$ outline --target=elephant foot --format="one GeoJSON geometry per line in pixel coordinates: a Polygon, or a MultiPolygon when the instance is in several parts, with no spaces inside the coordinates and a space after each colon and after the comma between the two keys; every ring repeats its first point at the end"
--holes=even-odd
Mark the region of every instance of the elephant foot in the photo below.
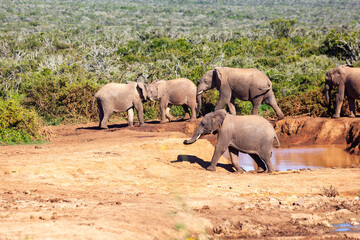
{"type": "Polygon", "coordinates": [[[205,169],[208,171],[216,171],[216,167],[211,165],[205,169]]]}
{"type": "Polygon", "coordinates": [[[331,117],[335,119],[341,118],[340,117],[340,115],[335,115],[335,114],[331,117]]]}
{"type": "Polygon", "coordinates": [[[140,126],[145,126],[145,123],[140,123],[139,127],[140,126]]]}
{"type": "Polygon", "coordinates": [[[245,171],[241,169],[242,170],[237,170],[236,169],[235,174],[241,174],[245,173],[245,171]]]}
{"type": "Polygon", "coordinates": [[[133,125],[128,125],[128,127],[133,128],[135,126],[133,125]]]}
{"type": "Polygon", "coordinates": [[[278,120],[280,120],[284,119],[284,115],[280,115],[279,117],[278,115],[278,120]]]}
{"type": "Polygon", "coordinates": [[[103,125],[103,126],[98,127],[101,129],[108,129],[108,126],[107,125],[103,125]]]}
{"type": "Polygon", "coordinates": [[[163,120],[162,120],[161,119],[160,124],[163,124],[167,122],[163,120]]]}
{"type": "Polygon", "coordinates": [[[352,112],[349,116],[349,118],[355,118],[356,117],[352,112]]]}
{"type": "Polygon", "coordinates": [[[260,167],[259,166],[256,172],[259,173],[261,173],[265,172],[265,169],[264,169],[260,167]]]}

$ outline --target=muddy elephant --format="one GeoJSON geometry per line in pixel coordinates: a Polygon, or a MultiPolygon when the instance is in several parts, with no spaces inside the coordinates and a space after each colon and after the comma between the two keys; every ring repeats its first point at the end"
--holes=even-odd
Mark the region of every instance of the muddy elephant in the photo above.
{"type": "Polygon", "coordinates": [[[176,105],[183,106],[185,113],[185,117],[190,116],[188,107],[191,109],[191,121],[196,119],[197,113],[201,107],[201,96],[197,96],[197,90],[196,86],[193,82],[188,79],[184,78],[178,78],[180,79],[154,81],[147,86],[147,90],[149,99],[153,101],[160,100],[161,124],[165,122],[167,117],[171,121],[175,118],[169,113],[171,105],[176,105]],[[196,106],[198,102],[198,105],[196,112],[196,106]]]}
{"type": "Polygon", "coordinates": [[[99,127],[104,129],[108,128],[106,123],[113,112],[118,112],[127,111],[128,115],[128,123],[130,127],[133,127],[134,107],[137,111],[140,125],[144,125],[144,120],[143,111],[142,100],[147,100],[146,84],[139,82],[128,82],[127,84],[111,83],[105,85],[95,94],[94,98],[97,102],[99,117],[99,127]]]}
{"type": "Polygon", "coordinates": [[[211,133],[218,134],[214,153],[211,161],[211,165],[206,169],[210,171],[215,171],[218,160],[224,153],[228,149],[233,166],[236,170],[241,173],[244,171],[238,162],[238,153],[240,152],[249,154],[257,164],[259,172],[267,170],[269,172],[273,172],[274,168],[270,158],[271,158],[274,139],[277,141],[279,147],[280,143],[273,127],[267,120],[260,116],[251,115],[249,116],[238,116],[229,114],[223,109],[210,113],[206,114],[200,123],[193,136],[190,140],[185,140],[183,144],[191,144],[198,140],[201,136],[206,135],[211,133]]]}
{"type": "Polygon", "coordinates": [[[360,68],[354,68],[347,65],[342,65],[328,71],[325,76],[325,84],[324,91],[327,105],[330,113],[331,110],[330,93],[333,87],[337,87],[337,90],[335,102],[335,111],[332,117],[335,118],[339,118],[340,116],[341,107],[343,103],[344,97],[346,95],[348,99],[349,105],[350,113],[349,117],[355,117],[355,99],[360,99],[360,68]]]}
{"type": "Polygon", "coordinates": [[[220,94],[218,102],[214,110],[218,110],[224,108],[227,103],[230,114],[236,115],[236,111],[234,102],[235,98],[245,101],[251,101],[253,106],[252,115],[257,115],[260,104],[264,102],[273,108],[279,119],[283,119],[284,115],[278,106],[272,89],[272,83],[266,75],[257,69],[246,69],[222,67],[219,67],[209,71],[203,76],[197,89],[198,94],[201,94],[202,92],[216,87],[220,94]]]}

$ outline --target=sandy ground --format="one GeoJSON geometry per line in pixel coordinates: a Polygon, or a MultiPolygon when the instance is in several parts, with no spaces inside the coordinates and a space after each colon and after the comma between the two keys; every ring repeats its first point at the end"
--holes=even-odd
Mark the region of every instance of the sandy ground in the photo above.
{"type": "Polygon", "coordinates": [[[99,130],[93,127],[96,123],[84,125],[47,127],[53,137],[49,143],[33,145],[0,146],[0,239],[190,239],[236,239],[240,238],[263,239],[360,239],[360,232],[346,233],[335,233],[332,224],[346,222],[360,222],[360,168],[309,170],[258,174],[252,173],[236,174],[226,158],[222,158],[215,173],[204,170],[209,164],[214,147],[207,139],[200,139],[197,143],[186,146],[182,143],[197,126],[184,121],[164,124],[149,123],[144,127],[127,128],[123,125],[113,125],[109,130],[99,130]],[[324,188],[328,189],[332,185],[340,194],[336,197],[324,197],[324,188]]]}

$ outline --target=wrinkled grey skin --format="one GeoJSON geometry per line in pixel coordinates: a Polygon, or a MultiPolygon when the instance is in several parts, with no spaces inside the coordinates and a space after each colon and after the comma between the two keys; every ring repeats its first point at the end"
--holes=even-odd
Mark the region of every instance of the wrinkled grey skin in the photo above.
{"type": "Polygon", "coordinates": [[[140,125],[144,125],[144,121],[142,101],[147,99],[146,86],[144,83],[130,82],[128,84],[110,83],[105,85],[95,94],[94,98],[97,102],[99,117],[99,127],[104,129],[108,128],[106,123],[113,112],[117,112],[128,111],[128,123],[130,127],[133,127],[134,107],[135,107],[138,113],[138,117],[140,125]]]}
{"type": "Polygon", "coordinates": [[[196,106],[198,100],[198,112],[201,107],[201,96],[197,97],[196,90],[196,86],[193,82],[188,79],[184,78],[178,78],[180,79],[168,80],[169,81],[162,80],[153,82],[147,86],[148,97],[153,101],[160,100],[161,123],[165,123],[167,117],[171,121],[175,118],[169,113],[171,105],[179,105],[183,106],[185,113],[185,118],[189,116],[189,111],[188,106],[191,110],[191,117],[190,121],[196,120],[196,106]]]}
{"type": "Polygon", "coordinates": [[[346,65],[343,65],[330,70],[326,73],[325,80],[325,84],[324,91],[327,105],[330,113],[331,109],[330,96],[330,92],[333,87],[337,87],[337,92],[335,102],[335,111],[332,117],[335,118],[339,118],[340,116],[341,107],[343,103],[344,98],[345,94],[348,98],[350,113],[349,117],[355,117],[355,99],[360,99],[360,68],[356,68],[350,67],[346,65]]]}
{"type": "Polygon", "coordinates": [[[264,102],[272,107],[275,111],[279,119],[283,119],[284,115],[278,106],[272,89],[272,84],[268,77],[260,71],[256,69],[245,69],[222,67],[224,68],[219,67],[209,71],[203,76],[197,89],[198,94],[201,94],[202,92],[216,87],[220,94],[218,103],[215,108],[215,110],[223,109],[227,103],[229,108],[229,112],[235,116],[236,111],[234,102],[235,98],[245,101],[251,101],[253,106],[252,115],[257,115],[260,104],[264,102]]]}
{"type": "Polygon", "coordinates": [[[210,166],[206,169],[210,171],[215,171],[219,159],[227,149],[229,151],[232,163],[236,170],[241,173],[244,171],[240,166],[238,162],[238,152],[248,153],[254,160],[258,166],[258,170],[268,170],[268,172],[273,172],[274,168],[270,159],[274,140],[276,138],[279,148],[280,144],[273,127],[267,120],[260,116],[256,116],[252,115],[248,116],[242,116],[230,115],[223,109],[205,115],[195,132],[193,136],[190,140],[185,140],[183,144],[191,144],[193,143],[202,136],[212,133],[214,134],[218,133],[215,149],[210,166]]]}

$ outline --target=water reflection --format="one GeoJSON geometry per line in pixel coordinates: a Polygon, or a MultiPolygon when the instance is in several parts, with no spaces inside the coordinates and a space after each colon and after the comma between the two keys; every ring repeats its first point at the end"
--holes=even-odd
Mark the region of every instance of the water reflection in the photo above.
{"type": "MultiPolygon", "coordinates": [[[[282,171],[290,169],[297,170],[295,169],[311,168],[338,167],[345,168],[355,164],[356,165],[360,163],[360,156],[351,155],[343,150],[347,147],[343,145],[327,145],[325,146],[312,146],[290,147],[282,147],[278,149],[274,148],[271,160],[276,170],[280,170],[282,171]]],[[[239,162],[242,167],[247,171],[254,169],[254,162],[251,157],[247,154],[239,153],[239,162]]]]}
{"type": "Polygon", "coordinates": [[[336,229],[333,231],[340,232],[360,232],[360,227],[358,226],[354,226],[348,223],[340,223],[342,224],[337,224],[333,225],[336,229]]]}

